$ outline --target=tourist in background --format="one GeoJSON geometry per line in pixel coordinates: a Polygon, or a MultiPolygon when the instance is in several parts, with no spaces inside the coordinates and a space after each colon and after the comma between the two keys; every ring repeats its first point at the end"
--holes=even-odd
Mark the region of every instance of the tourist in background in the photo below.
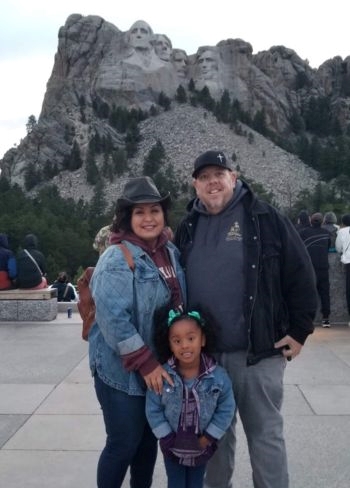
{"type": "Polygon", "coordinates": [[[112,224],[108,224],[110,225],[103,226],[97,233],[93,242],[93,249],[99,253],[100,256],[106,249],[110,244],[110,239],[112,224]]]}
{"type": "Polygon", "coordinates": [[[78,297],[74,287],[69,281],[67,273],[63,271],[58,274],[57,278],[54,283],[49,288],[57,288],[57,302],[74,302],[78,300],[78,297]]]}
{"type": "MultiPolygon", "coordinates": [[[[342,223],[341,227],[338,232],[335,244],[337,252],[341,254],[340,260],[344,264],[346,277],[346,298],[349,317],[350,318],[350,214],[346,214],[342,216],[342,223]]],[[[350,327],[350,320],[348,323],[350,327]]]]}
{"type": "Polygon", "coordinates": [[[335,243],[336,238],[338,230],[339,230],[339,225],[337,225],[337,218],[334,212],[330,211],[325,213],[324,218],[322,225],[322,228],[326,229],[331,235],[331,242],[330,246],[329,251],[333,253],[336,252],[335,243]]]}
{"type": "Polygon", "coordinates": [[[0,290],[7,290],[16,287],[17,267],[16,259],[14,254],[9,247],[8,238],[6,234],[0,232],[0,290]]]}
{"type": "Polygon", "coordinates": [[[305,228],[309,228],[311,225],[310,220],[310,216],[307,210],[303,210],[298,214],[297,221],[297,222],[295,226],[298,231],[302,230],[305,228]]]}
{"type": "Polygon", "coordinates": [[[317,289],[321,304],[322,322],[322,326],[329,328],[330,326],[330,322],[329,317],[331,312],[330,307],[330,293],[329,270],[328,252],[331,245],[331,236],[328,230],[321,227],[323,220],[323,215],[320,213],[314,213],[311,217],[311,226],[300,231],[300,235],[310,256],[313,266],[315,272],[317,289]]]}
{"type": "Polygon", "coordinates": [[[18,288],[29,289],[40,289],[48,287],[47,281],[45,276],[46,272],[46,265],[44,255],[38,248],[38,238],[33,234],[27,234],[24,239],[22,249],[17,256],[18,284],[18,288]]]}

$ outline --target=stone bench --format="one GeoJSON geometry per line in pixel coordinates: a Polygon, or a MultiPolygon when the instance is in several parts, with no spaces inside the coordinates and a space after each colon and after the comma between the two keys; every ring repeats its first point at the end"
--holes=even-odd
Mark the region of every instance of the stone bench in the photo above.
{"type": "Polygon", "coordinates": [[[57,316],[58,311],[57,300],[57,289],[44,288],[46,289],[34,290],[17,289],[2,291],[0,291],[0,321],[49,321],[54,320],[57,316]]]}

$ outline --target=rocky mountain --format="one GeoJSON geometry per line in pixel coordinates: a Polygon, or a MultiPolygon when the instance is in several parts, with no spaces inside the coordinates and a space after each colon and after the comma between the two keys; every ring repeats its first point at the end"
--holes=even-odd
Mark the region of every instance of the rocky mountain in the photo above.
{"type": "Polygon", "coordinates": [[[174,101],[178,88],[182,86],[190,99],[191,94],[189,88],[192,82],[196,92],[208,87],[211,96],[219,102],[226,93],[251,119],[263,112],[267,129],[278,137],[293,139],[295,118],[302,115],[308,102],[313,99],[327,98],[330,102],[330,117],[344,130],[350,125],[350,56],[343,61],[339,56],[327,61],[317,70],[313,69],[292,50],[279,45],[254,55],[251,44],[240,39],[224,39],[215,46],[201,46],[194,55],[172,46],[171,41],[165,34],[156,34],[145,21],[136,21],[126,33],[98,16],[84,16],[72,14],[58,32],[58,47],[51,76],[48,82],[40,117],[17,148],[11,148],[0,162],[3,177],[25,188],[27,174],[37,175],[37,182],[31,185],[31,193],[49,182],[56,184],[63,196],[90,200],[94,192],[94,186],[86,182],[87,163],[92,142],[99,138],[109,142],[108,154],[95,154],[95,161],[100,172],[105,161],[113,158],[113,152],[125,147],[125,135],[113,122],[113,116],[120,107],[139,110],[152,115],[139,122],[138,127],[141,137],[137,151],[128,161],[129,170],[120,176],[103,180],[108,201],[114,201],[126,176],[140,174],[145,156],[159,139],[164,145],[167,163],[171,164],[177,179],[182,182],[189,181],[193,161],[198,154],[210,148],[220,149],[233,159],[246,176],[263,185],[265,189],[272,192],[278,205],[289,208],[301,190],[314,188],[319,175],[295,156],[287,152],[242,123],[239,131],[218,121],[210,111],[190,103],[178,103],[174,101]],[[170,110],[164,110],[160,103],[160,94],[171,101],[170,110]],[[76,158],[79,164],[68,167],[67,161],[76,158]]]}

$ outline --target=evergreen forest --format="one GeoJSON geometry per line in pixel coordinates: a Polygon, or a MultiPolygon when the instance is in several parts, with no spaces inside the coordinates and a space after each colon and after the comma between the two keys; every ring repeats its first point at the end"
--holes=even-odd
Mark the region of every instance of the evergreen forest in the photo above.
{"type": "MultiPolygon", "coordinates": [[[[132,174],[128,160],[137,153],[141,135],[138,124],[147,117],[157,115],[160,110],[171,110],[172,101],[161,92],[157,106],[152,106],[149,113],[117,107],[112,107],[98,99],[94,101],[93,110],[99,118],[108,120],[108,124],[120,134],[124,135],[124,147],[114,148],[110,139],[102,137],[97,133],[91,139],[86,162],[81,161],[78,144],[73,144],[71,156],[64,161],[63,169],[74,171],[85,163],[87,174],[87,183],[94,187],[94,196],[90,203],[63,199],[58,189],[49,182],[59,171],[52,161],[43,171],[29,164],[25,176],[25,187],[28,192],[42,181],[46,185],[31,198],[17,185],[12,186],[5,178],[0,176],[0,232],[8,234],[11,249],[17,253],[26,233],[34,233],[39,238],[39,247],[47,260],[48,280],[52,284],[60,271],[66,271],[74,283],[85,267],[95,265],[98,255],[91,245],[99,229],[112,221],[114,208],[107,208],[104,196],[104,181],[112,181],[124,174],[132,174]]],[[[180,84],[174,101],[179,104],[188,103],[194,106],[200,105],[215,115],[218,122],[228,124],[236,133],[247,137],[248,144],[252,142],[253,133],[243,129],[242,123],[258,132],[286,150],[297,155],[308,165],[320,172],[320,181],[312,193],[307,191],[299,195],[296,203],[283,210],[294,222],[300,210],[307,209],[309,213],[335,211],[339,224],[342,214],[350,212],[350,127],[342,130],[338,122],[329,117],[330,100],[311,98],[300,114],[293,114],[290,121],[293,133],[285,140],[267,128],[263,109],[252,117],[242,110],[237,100],[231,100],[226,90],[219,101],[213,100],[207,87],[198,92],[191,82],[187,91],[180,84]]],[[[158,140],[144,158],[142,174],[152,177],[161,193],[169,191],[174,199],[170,217],[170,225],[174,229],[185,210],[187,202],[193,195],[191,189],[177,181],[173,166],[168,162],[162,142],[158,140]]],[[[259,196],[274,204],[273,195],[267,193],[261,185],[246,179],[259,196]]],[[[27,126],[28,134],[35,127],[36,119],[30,115],[27,126]]],[[[80,108],[84,117],[84,102],[80,108]]],[[[235,164],[235,154],[230,157],[235,164]]]]}

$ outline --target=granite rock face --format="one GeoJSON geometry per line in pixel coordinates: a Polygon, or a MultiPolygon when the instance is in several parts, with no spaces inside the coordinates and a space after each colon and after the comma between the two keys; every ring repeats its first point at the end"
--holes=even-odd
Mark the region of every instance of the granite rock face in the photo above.
{"type": "MultiPolygon", "coordinates": [[[[226,89],[232,99],[240,102],[242,109],[252,116],[264,109],[267,125],[275,134],[287,137],[292,134],[291,115],[301,112],[303,104],[311,97],[330,96],[332,114],[336,115],[344,128],[350,123],[350,56],[344,60],[338,57],[327,61],[317,70],[313,69],[291,49],[278,45],[254,55],[252,45],[241,39],[222,40],[215,46],[200,46],[195,54],[188,54],[179,47],[173,47],[170,39],[164,34],[154,33],[150,25],[143,21],[136,21],[127,32],[122,32],[114,25],[97,16],[72,14],[60,29],[58,35],[58,47],[51,76],[48,83],[38,123],[17,148],[9,149],[0,164],[3,173],[11,182],[24,186],[24,173],[29,164],[40,170],[54,164],[60,172],[53,180],[63,192],[71,188],[71,196],[77,197],[77,187],[81,187],[86,199],[91,192],[86,183],[84,166],[75,172],[67,174],[64,170],[64,160],[70,155],[74,145],[78,146],[81,158],[85,163],[90,140],[95,134],[109,138],[113,148],[122,147],[124,138],[108,122],[108,118],[97,117],[94,104],[106,104],[109,108],[118,107],[149,109],[157,106],[160,92],[173,99],[180,84],[186,89],[192,79],[197,89],[208,87],[212,96],[218,101],[226,89]]],[[[167,137],[166,153],[170,154],[181,178],[185,177],[181,147],[186,141],[201,140],[201,146],[186,150],[186,161],[191,161],[203,150],[214,147],[225,148],[232,153],[237,143],[231,130],[222,146],[210,137],[209,127],[196,118],[204,115],[195,108],[188,105],[181,108],[190,123],[184,138],[167,137]]],[[[305,169],[303,163],[284,151],[282,160],[290,159],[297,187],[312,188],[318,178],[316,173],[305,169]]],[[[269,166],[277,147],[266,143],[263,152],[267,172],[282,176],[282,167],[278,164],[269,166]]],[[[155,134],[162,133],[161,139],[164,144],[161,116],[151,118],[155,134]]],[[[173,118],[173,125],[177,127],[179,107],[169,111],[166,118],[173,118]]],[[[284,187],[277,179],[281,192],[290,193],[290,181],[284,187]]],[[[246,146],[245,153],[250,153],[247,137],[239,141],[246,146]]],[[[259,173],[246,175],[263,183],[259,173]]],[[[145,140],[144,149],[152,146],[154,140],[145,140]]],[[[148,127],[147,123],[140,129],[144,139],[148,127]]],[[[222,133],[222,126],[215,122],[218,129],[211,132],[222,133]]],[[[211,131],[215,126],[208,113],[211,131]]],[[[246,165],[249,173],[249,163],[240,160],[240,165],[246,165]]],[[[135,169],[139,166],[136,157],[135,169]]],[[[146,154],[139,154],[140,160],[146,154]]]]}

